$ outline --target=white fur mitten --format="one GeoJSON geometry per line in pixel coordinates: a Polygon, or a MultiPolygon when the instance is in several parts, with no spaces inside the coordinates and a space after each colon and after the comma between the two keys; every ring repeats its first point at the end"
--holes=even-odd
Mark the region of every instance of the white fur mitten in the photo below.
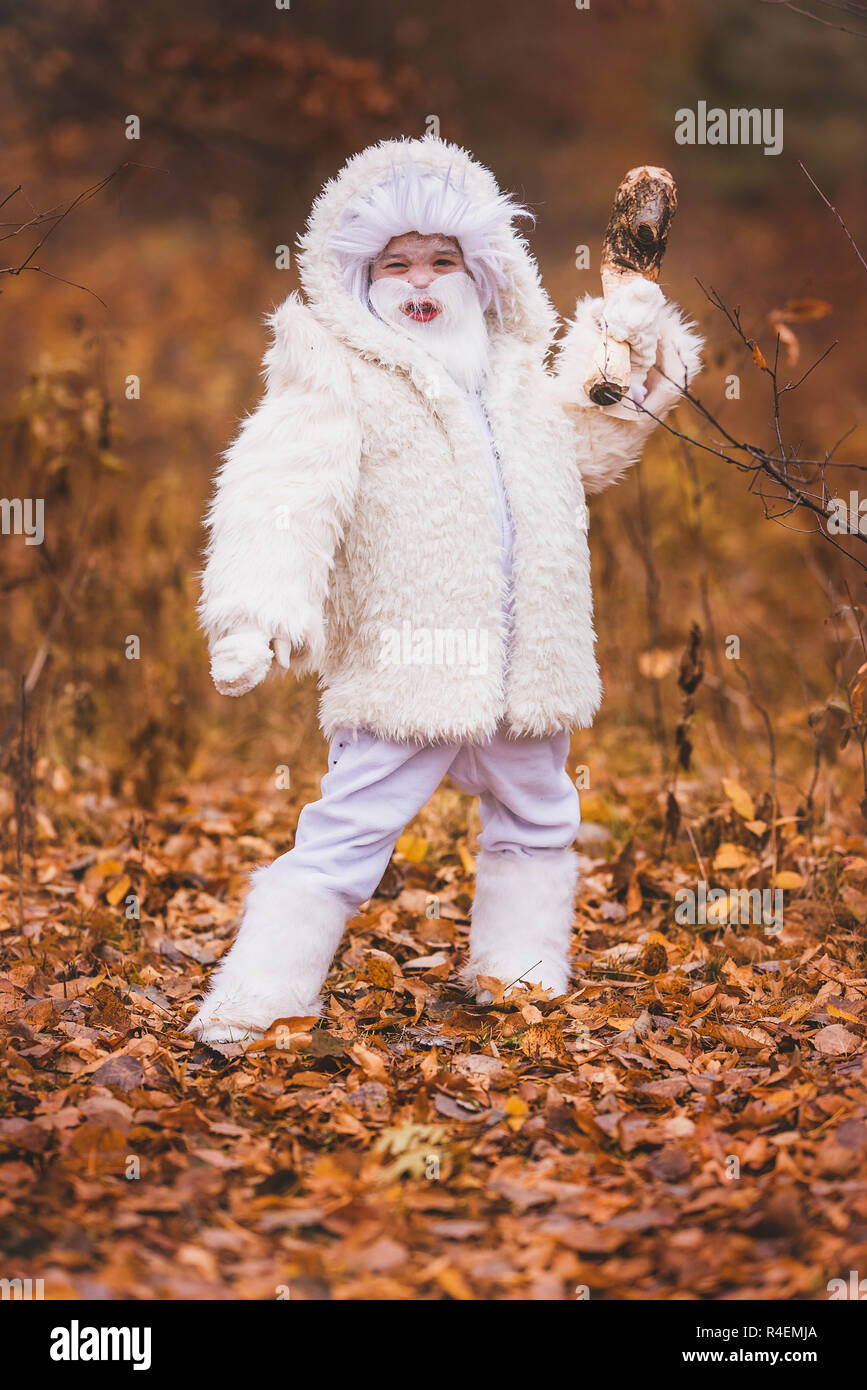
{"type": "Polygon", "coordinates": [[[661,316],[665,303],[664,295],[657,284],[642,277],[635,277],[616,287],[603,301],[603,317],[607,332],[612,338],[629,344],[632,368],[632,393],[640,399],[644,397],[643,383],[650,369],[655,364],[661,329],[661,316]]]}
{"type": "Polygon", "coordinates": [[[259,629],[251,627],[238,630],[216,641],[211,648],[211,675],[217,690],[221,694],[240,697],[263,681],[271,665],[273,655],[269,641],[259,629]]]}

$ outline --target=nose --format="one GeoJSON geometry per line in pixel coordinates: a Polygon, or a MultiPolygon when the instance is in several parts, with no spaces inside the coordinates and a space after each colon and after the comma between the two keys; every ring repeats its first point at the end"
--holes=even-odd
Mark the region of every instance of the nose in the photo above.
{"type": "Polygon", "coordinates": [[[431,284],[434,277],[432,271],[427,268],[419,267],[410,269],[407,278],[414,288],[421,290],[425,289],[431,284]]]}

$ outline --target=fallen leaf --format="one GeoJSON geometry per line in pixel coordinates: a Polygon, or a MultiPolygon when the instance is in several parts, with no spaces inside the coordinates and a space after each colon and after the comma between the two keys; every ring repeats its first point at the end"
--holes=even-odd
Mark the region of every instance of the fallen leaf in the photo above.
{"type": "Polygon", "coordinates": [[[843,1055],[858,1046],[859,1039],[841,1024],[832,1024],[824,1027],[811,1037],[810,1041],[815,1048],[825,1056],[843,1055]]]}
{"type": "Polygon", "coordinates": [[[735,811],[744,821],[751,822],[755,820],[755,804],[748,792],[735,781],[724,777],[722,783],[724,792],[731,802],[735,811]]]}
{"type": "Polygon", "coordinates": [[[739,869],[750,862],[751,856],[740,847],[732,842],[724,842],[719,846],[713,861],[713,866],[716,870],[739,869]]]}

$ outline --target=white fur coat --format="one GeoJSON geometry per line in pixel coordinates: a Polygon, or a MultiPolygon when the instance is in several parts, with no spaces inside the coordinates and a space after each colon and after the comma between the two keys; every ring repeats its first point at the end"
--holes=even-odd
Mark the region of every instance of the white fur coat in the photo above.
{"type": "MultiPolygon", "coordinates": [[[[380,320],[347,292],[329,243],[347,202],[386,177],[394,161],[408,154],[424,168],[462,180],[469,194],[497,192],[492,174],[457,147],[429,136],[419,141],[387,141],[354,157],[315,202],[298,260],[306,301],[295,293],[272,315],[273,342],[266,356],[267,393],[225,456],[208,516],[209,541],[199,614],[211,642],[250,626],[291,644],[293,670],[320,672],[322,730],[358,725],[390,739],[481,741],[504,719],[516,734],[545,735],[591,722],[602,695],[595,655],[585,497],[611,484],[638,456],[654,421],[630,405],[596,408],[582,391],[599,335],[601,300],[583,299],[550,367],[547,362],[558,323],[526,243],[514,232],[500,324],[490,309],[491,369],[484,395],[513,520],[514,628],[509,662],[505,655],[497,515],[486,450],[464,395],[422,347],[380,320]],[[385,633],[437,631],[483,640],[486,662],[383,660],[385,633]]],[[[658,360],[644,408],[652,415],[664,415],[699,366],[700,341],[672,306],[665,306],[658,360]]]]}

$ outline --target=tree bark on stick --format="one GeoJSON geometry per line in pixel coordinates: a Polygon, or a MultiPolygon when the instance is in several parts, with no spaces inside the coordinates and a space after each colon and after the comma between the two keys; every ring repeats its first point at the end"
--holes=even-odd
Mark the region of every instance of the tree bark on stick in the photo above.
{"type": "MultiPolygon", "coordinates": [[[[639,276],[657,282],[671,224],[677,207],[677,192],[674,179],[667,170],[653,166],[640,166],[630,171],[618,187],[602,248],[601,274],[603,294],[606,298],[621,285],[639,276]]],[[[614,405],[630,392],[631,364],[629,346],[604,334],[584,389],[595,405],[614,405]]]]}

